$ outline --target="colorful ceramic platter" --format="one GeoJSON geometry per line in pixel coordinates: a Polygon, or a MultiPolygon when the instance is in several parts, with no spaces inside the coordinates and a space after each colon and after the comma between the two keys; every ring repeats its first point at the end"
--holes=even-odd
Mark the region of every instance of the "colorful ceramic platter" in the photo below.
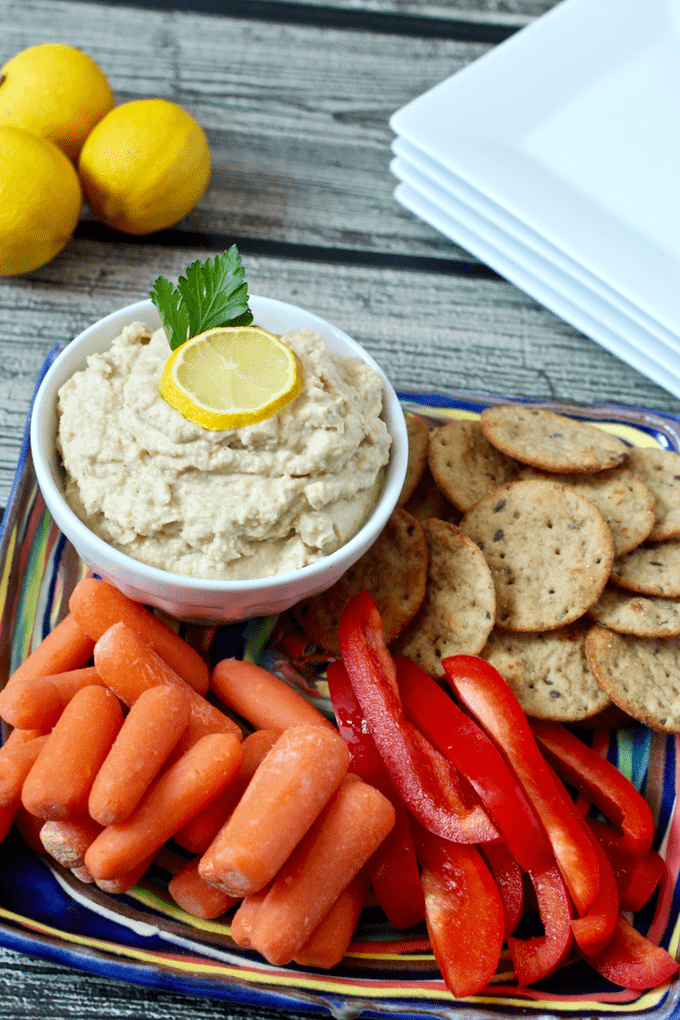
{"type": "MultiPolygon", "coordinates": [[[[210,923],[187,916],[168,899],[166,885],[175,852],[170,850],[137,887],[124,896],[110,896],[82,883],[30,850],[13,831],[0,847],[0,945],[106,976],[241,1003],[350,1016],[476,1020],[497,1014],[545,1017],[573,1016],[644,1015],[657,1020],[680,1017],[680,982],[640,994],[612,986],[575,957],[541,986],[518,990],[507,955],[485,993],[463,1001],[454,1001],[440,978],[423,928],[397,934],[377,911],[365,910],[356,938],[342,964],[329,973],[291,965],[280,969],[237,947],[230,938],[229,915],[210,923]]],[[[0,657],[2,681],[65,613],[70,591],[87,570],[51,520],[37,488],[26,437],[0,538],[0,657]]],[[[635,725],[611,735],[607,755],[644,792],[656,815],[656,847],[668,861],[670,877],[666,887],[634,918],[636,927],[677,955],[680,935],[680,829],[678,739],[635,725]]],[[[273,667],[313,696],[328,711],[323,695],[323,663],[300,663],[286,656],[277,621],[268,617],[202,635],[213,658],[237,654],[273,667]]],[[[597,422],[631,443],[680,450],[680,418],[615,406],[579,407],[551,404],[549,408],[597,422]]],[[[454,418],[475,418],[486,405],[509,399],[485,396],[401,393],[404,409],[434,423],[454,418]]],[[[43,373],[56,355],[57,349],[46,360],[43,373]]]]}

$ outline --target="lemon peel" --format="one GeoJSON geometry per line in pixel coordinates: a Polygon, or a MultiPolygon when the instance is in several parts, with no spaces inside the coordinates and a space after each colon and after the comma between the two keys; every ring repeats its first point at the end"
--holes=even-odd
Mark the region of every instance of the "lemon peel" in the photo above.
{"type": "Polygon", "coordinates": [[[282,410],[298,396],[303,384],[303,367],[299,357],[276,336],[256,326],[215,327],[185,342],[174,351],[166,361],[159,385],[162,397],[187,419],[207,429],[218,431],[238,428],[258,423],[282,410]]]}

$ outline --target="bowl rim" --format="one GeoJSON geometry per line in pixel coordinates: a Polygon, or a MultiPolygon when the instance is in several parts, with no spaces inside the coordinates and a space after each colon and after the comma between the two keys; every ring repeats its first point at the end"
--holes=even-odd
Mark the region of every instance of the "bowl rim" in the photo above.
{"type": "MultiPolygon", "coordinates": [[[[298,306],[272,298],[248,294],[253,314],[281,311],[302,313],[306,321],[300,327],[317,328],[325,337],[335,337],[379,374],[383,387],[383,413],[392,441],[383,489],[371,515],[355,535],[337,550],[301,568],[272,576],[238,580],[206,579],[179,574],[149,565],[120,551],[95,534],[72,510],[56,483],[49,467],[51,456],[42,449],[41,428],[45,414],[56,414],[56,381],[93,337],[108,327],[117,327],[108,342],[108,346],[124,326],[135,321],[148,321],[149,315],[160,325],[158,312],[150,298],[134,302],[108,314],[89,326],[70,341],[56,358],[38,388],[31,415],[30,442],[36,477],[44,499],[60,530],[64,530],[58,516],[64,519],[71,532],[82,533],[94,552],[112,568],[146,578],[150,585],[163,586],[172,585],[178,594],[192,590],[208,594],[244,593],[259,589],[275,592],[293,584],[298,586],[308,580],[311,587],[318,577],[346,559],[354,563],[366,547],[367,533],[374,533],[373,542],[383,529],[396,506],[406,473],[407,461],[407,435],[403,412],[396,393],[384,371],[367,350],[341,329],[321,317],[298,306]]],[[[81,354],[82,366],[77,364],[70,368],[67,378],[84,366],[87,354],[81,354]]]]}

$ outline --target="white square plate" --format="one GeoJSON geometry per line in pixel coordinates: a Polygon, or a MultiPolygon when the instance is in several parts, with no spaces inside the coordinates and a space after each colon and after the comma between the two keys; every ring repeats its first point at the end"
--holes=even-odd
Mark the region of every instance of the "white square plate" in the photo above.
{"type": "Polygon", "coordinates": [[[546,307],[674,395],[680,396],[680,355],[652,357],[640,332],[632,339],[615,314],[604,303],[599,303],[581,286],[535,256],[531,259],[517,257],[516,245],[469,207],[450,198],[446,208],[433,199],[431,189],[415,186],[412,168],[395,160],[392,165],[393,172],[404,182],[395,189],[395,197],[403,206],[450,238],[454,239],[514,284],[529,294],[546,307]]]}
{"type": "Polygon", "coordinates": [[[680,0],[564,0],[561,4],[472,64],[397,111],[390,121],[394,131],[510,214],[673,334],[680,350],[680,209],[676,169],[680,160],[680,136],[677,127],[680,104],[680,0]]]}

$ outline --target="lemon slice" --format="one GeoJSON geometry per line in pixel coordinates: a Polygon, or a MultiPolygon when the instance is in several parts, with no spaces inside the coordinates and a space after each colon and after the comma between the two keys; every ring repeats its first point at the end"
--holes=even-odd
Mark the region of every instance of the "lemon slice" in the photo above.
{"type": "Polygon", "coordinates": [[[160,391],[165,400],[189,420],[207,429],[226,430],[257,423],[275,414],[296,398],[302,388],[303,368],[298,356],[277,337],[255,326],[213,328],[185,342],[175,349],[166,362],[160,381],[160,391]]]}

